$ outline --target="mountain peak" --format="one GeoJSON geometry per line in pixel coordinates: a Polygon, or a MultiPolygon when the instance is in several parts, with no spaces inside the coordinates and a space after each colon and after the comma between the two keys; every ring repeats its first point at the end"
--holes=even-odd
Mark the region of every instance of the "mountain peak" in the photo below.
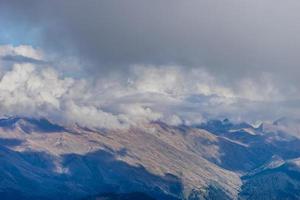
{"type": "Polygon", "coordinates": [[[217,134],[221,134],[229,132],[231,130],[237,130],[242,129],[253,128],[253,126],[245,122],[235,123],[231,122],[228,118],[223,119],[225,120],[212,119],[214,120],[209,120],[205,123],[200,124],[197,128],[201,128],[213,133],[217,134]]]}
{"type": "Polygon", "coordinates": [[[41,118],[37,119],[33,118],[23,117],[15,116],[17,117],[12,117],[4,118],[0,119],[0,127],[6,129],[12,129],[19,128],[23,131],[27,133],[29,133],[33,131],[42,132],[60,132],[65,130],[65,128],[59,125],[55,124],[51,122],[45,118],[41,118]]]}

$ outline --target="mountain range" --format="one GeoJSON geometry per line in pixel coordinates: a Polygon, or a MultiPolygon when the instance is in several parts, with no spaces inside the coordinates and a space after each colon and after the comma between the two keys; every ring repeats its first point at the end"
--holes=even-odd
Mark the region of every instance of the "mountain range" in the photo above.
{"type": "Polygon", "coordinates": [[[210,120],[201,124],[190,126],[183,125],[173,126],[157,121],[123,129],[101,129],[86,127],[82,127],[78,125],[66,126],[55,124],[46,119],[19,117],[0,118],[0,199],[66,199],[135,200],[139,199],[148,200],[169,200],[256,199],[300,199],[300,141],[298,131],[299,121],[286,118],[282,118],[273,122],[261,123],[258,127],[245,122],[239,123],[232,122],[228,119],[220,120],[210,120]]]}

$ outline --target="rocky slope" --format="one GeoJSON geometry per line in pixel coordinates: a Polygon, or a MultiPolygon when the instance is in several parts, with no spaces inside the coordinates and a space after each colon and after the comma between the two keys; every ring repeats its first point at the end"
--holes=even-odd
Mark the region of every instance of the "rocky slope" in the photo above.
{"type": "Polygon", "coordinates": [[[218,139],[214,135],[203,130],[195,129],[181,129],[158,123],[143,125],[142,128],[134,127],[125,130],[92,130],[76,126],[65,128],[52,124],[46,120],[36,120],[24,118],[10,118],[0,120],[1,131],[0,129],[1,147],[0,151],[1,175],[2,179],[0,188],[5,192],[10,191],[15,191],[29,198],[38,198],[43,197],[64,199],[84,197],[86,195],[108,192],[133,192],[138,191],[147,193],[157,199],[181,199],[186,198],[193,193],[200,193],[210,186],[218,188],[227,195],[232,197],[236,197],[241,184],[239,176],[231,171],[223,169],[216,164],[208,160],[212,159],[217,160],[220,154],[218,147],[214,144],[218,139]]]}
{"type": "Polygon", "coordinates": [[[0,119],[0,194],[2,199],[116,199],[137,198],[148,198],[170,200],[186,199],[191,200],[210,199],[273,199],[278,196],[287,199],[297,198],[298,193],[292,192],[298,189],[299,182],[298,177],[297,159],[300,155],[300,143],[295,135],[283,132],[281,127],[277,129],[279,122],[266,126],[254,127],[246,123],[235,124],[227,120],[214,120],[194,127],[180,126],[170,126],[160,122],[155,122],[125,129],[113,130],[100,130],[77,126],[63,127],[52,123],[45,119],[15,118],[0,119]],[[271,184],[278,179],[277,184],[271,184]]]}

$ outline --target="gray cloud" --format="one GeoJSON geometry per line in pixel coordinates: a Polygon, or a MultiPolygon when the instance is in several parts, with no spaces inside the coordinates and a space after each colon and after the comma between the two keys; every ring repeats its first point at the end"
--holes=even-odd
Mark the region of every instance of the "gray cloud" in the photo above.
{"type": "MultiPolygon", "coordinates": [[[[246,109],[254,109],[252,105],[261,105],[263,101],[273,106],[258,106],[265,109],[264,113],[268,112],[277,116],[292,113],[295,106],[300,98],[300,72],[299,67],[300,37],[299,14],[300,2],[296,0],[282,1],[278,0],[250,1],[222,0],[160,1],[145,1],[137,0],[117,1],[75,0],[71,2],[66,0],[55,1],[33,0],[25,1],[4,0],[0,2],[0,17],[5,19],[17,25],[21,24],[30,29],[39,29],[40,37],[36,39],[37,44],[45,50],[64,57],[75,57],[79,60],[81,69],[96,79],[101,79],[111,72],[122,75],[118,78],[126,80],[132,78],[131,69],[136,64],[161,68],[171,65],[179,66],[183,72],[193,69],[203,69],[215,79],[208,96],[221,92],[220,87],[226,88],[240,99],[239,105],[246,109]],[[273,103],[282,109],[275,109],[273,103]],[[261,103],[253,104],[253,100],[261,103]],[[218,89],[214,88],[217,84],[218,89]]],[[[190,80],[196,82],[200,77],[189,75],[190,80]]],[[[239,112],[239,109],[231,109],[230,112],[239,112]]],[[[263,114],[258,111],[256,115],[263,114]]]]}
{"type": "Polygon", "coordinates": [[[160,64],[173,63],[196,66],[205,66],[214,71],[234,75],[249,74],[255,71],[283,71],[285,76],[294,75],[288,70],[298,70],[299,57],[297,53],[300,49],[300,27],[297,25],[300,17],[299,11],[300,5],[299,1],[291,0],[283,2],[278,0],[250,1],[237,1],[233,0],[223,1],[216,0],[210,1],[205,0],[179,1],[140,1],[136,0],[120,1],[97,1],[91,0],[85,1],[79,0],[71,1],[41,1],[31,0],[26,2],[18,1],[7,1],[3,0],[1,7],[16,19],[42,28],[47,46],[51,45],[55,48],[63,46],[74,49],[84,59],[95,62],[94,66],[102,69],[109,65],[119,68],[134,63],[141,63],[160,64]]]}
{"type": "MultiPolygon", "coordinates": [[[[207,119],[214,118],[230,118],[237,121],[244,120],[255,122],[261,120],[274,120],[284,115],[299,118],[299,101],[291,101],[282,97],[267,79],[263,79],[264,85],[250,79],[241,80],[238,89],[233,89],[220,84],[216,77],[202,68],[185,68],[175,65],[158,66],[154,65],[136,65],[130,67],[127,80],[119,77],[124,74],[111,74],[96,81],[85,78],[74,78],[62,73],[54,65],[41,65],[35,62],[20,62],[16,60],[12,60],[4,67],[0,61],[0,113],[7,115],[18,115],[30,117],[45,117],[58,123],[75,124],[97,128],[125,128],[131,125],[136,125],[155,120],[159,120],[173,125],[184,124],[197,124],[207,119]]],[[[47,60],[47,54],[30,46],[14,46],[0,46],[0,55],[5,56],[9,55],[20,56],[31,59],[47,60]]]]}
{"type": "Polygon", "coordinates": [[[7,55],[0,58],[4,61],[7,61],[17,63],[25,63],[42,64],[49,64],[49,63],[45,61],[32,58],[23,56],[21,55],[7,55]]]}

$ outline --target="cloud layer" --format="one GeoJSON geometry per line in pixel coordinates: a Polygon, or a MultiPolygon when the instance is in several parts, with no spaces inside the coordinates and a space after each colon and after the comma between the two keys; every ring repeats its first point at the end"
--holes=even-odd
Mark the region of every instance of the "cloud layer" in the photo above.
{"type": "Polygon", "coordinates": [[[229,117],[236,120],[265,120],[274,119],[286,114],[298,115],[295,109],[299,104],[291,106],[276,88],[270,76],[264,75],[260,77],[261,84],[249,78],[240,81],[234,89],[221,84],[218,79],[202,68],[186,68],[175,65],[162,66],[146,65],[132,65],[125,79],[121,74],[112,74],[104,78],[94,79],[69,77],[58,70],[60,66],[53,66],[47,62],[29,62],[33,59],[47,60],[47,55],[39,49],[28,46],[7,46],[0,46],[1,55],[4,59],[8,55],[27,58],[20,62],[2,59],[1,64],[0,95],[0,110],[2,114],[35,117],[46,117],[58,123],[73,124],[97,128],[125,128],[131,125],[138,125],[146,122],[159,120],[174,125],[186,124],[188,125],[200,123],[208,118],[229,117]],[[278,105],[282,106],[282,109],[278,109],[278,105]]]}
{"type": "MultiPolygon", "coordinates": [[[[0,2],[1,16],[8,23],[23,28],[23,32],[33,34],[34,41],[45,48],[54,50],[60,54],[73,54],[80,57],[86,69],[99,74],[113,70],[125,70],[133,64],[142,64],[165,65],[174,64],[192,67],[204,67],[209,71],[224,79],[228,82],[239,77],[256,76],[262,72],[273,73],[283,85],[287,80],[294,81],[299,80],[299,58],[298,53],[300,49],[300,27],[298,27],[300,2],[296,0],[282,1],[278,0],[250,1],[225,0],[226,2],[218,0],[198,0],[184,1],[176,0],[171,3],[167,1],[151,1],[129,0],[120,2],[115,0],[106,2],[89,0],[89,1],[74,0],[71,5],[67,0],[56,1],[32,0],[25,2],[13,0],[4,0],[0,2]]],[[[19,31],[17,27],[8,33],[19,31]]],[[[28,35],[23,39],[28,40],[28,35]]],[[[21,34],[17,40],[21,40],[21,34]]]]}
{"type": "Polygon", "coordinates": [[[37,0],[22,1],[2,0],[0,4],[0,25],[6,28],[0,31],[0,43],[5,45],[1,46],[0,53],[2,102],[1,106],[4,113],[50,115],[54,118],[68,123],[79,122],[91,126],[108,127],[110,123],[115,127],[123,127],[141,120],[161,120],[172,124],[195,123],[210,117],[229,117],[239,120],[271,120],[284,116],[298,117],[300,100],[300,76],[298,51],[300,53],[299,1],[291,0],[283,2],[278,0],[253,1],[219,0],[163,1],[142,1],[138,0],[118,1],[87,1],[75,0],[71,3],[66,0],[57,1],[37,0]],[[35,101],[34,105],[29,105],[30,101],[35,101]]]}

